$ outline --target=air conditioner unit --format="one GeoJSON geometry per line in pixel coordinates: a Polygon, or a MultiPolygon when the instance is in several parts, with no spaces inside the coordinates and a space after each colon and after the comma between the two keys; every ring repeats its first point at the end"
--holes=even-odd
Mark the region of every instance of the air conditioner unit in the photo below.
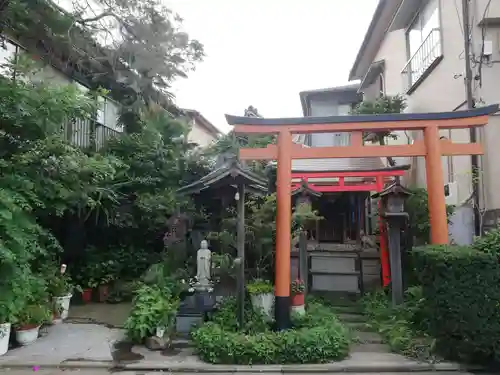
{"type": "Polygon", "coordinates": [[[444,186],[445,192],[445,201],[447,205],[458,205],[458,187],[457,182],[450,182],[444,186]]]}

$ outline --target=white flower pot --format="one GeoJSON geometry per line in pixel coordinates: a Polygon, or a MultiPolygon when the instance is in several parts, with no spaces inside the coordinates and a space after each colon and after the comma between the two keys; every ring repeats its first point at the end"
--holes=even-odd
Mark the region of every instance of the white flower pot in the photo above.
{"type": "Polygon", "coordinates": [[[272,319],[272,315],[274,302],[274,297],[273,293],[267,293],[263,294],[259,294],[251,295],[251,301],[254,308],[262,310],[264,314],[269,318],[267,319],[272,319]]]}
{"type": "Polygon", "coordinates": [[[297,306],[291,306],[291,310],[293,314],[294,313],[300,315],[305,315],[305,305],[301,305],[297,306]]]}
{"type": "Polygon", "coordinates": [[[18,328],[16,331],[16,340],[19,344],[23,346],[28,345],[34,342],[38,337],[40,326],[37,326],[37,327],[26,329],[19,330],[18,328]]]}
{"type": "Polygon", "coordinates": [[[11,329],[11,323],[2,323],[4,324],[0,324],[0,356],[1,356],[7,353],[9,344],[10,333],[11,329]]]}
{"type": "Polygon", "coordinates": [[[72,294],[67,294],[69,295],[58,297],[54,297],[53,299],[54,303],[58,303],[61,307],[62,305],[63,310],[61,313],[61,319],[64,320],[68,317],[68,314],[70,305],[70,301],[72,297],[72,294]]]}

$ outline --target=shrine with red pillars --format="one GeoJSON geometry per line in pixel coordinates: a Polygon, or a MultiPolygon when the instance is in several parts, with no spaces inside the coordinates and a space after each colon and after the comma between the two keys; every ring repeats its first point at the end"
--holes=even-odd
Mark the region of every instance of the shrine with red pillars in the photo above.
{"type": "MultiPolygon", "coordinates": [[[[362,293],[367,279],[363,256],[366,247],[372,248],[380,265],[370,270],[378,284],[386,285],[391,281],[386,224],[381,222],[381,217],[402,216],[402,212],[384,212],[372,198],[372,194],[387,195],[385,189],[390,181],[397,187],[408,166],[385,168],[381,163],[382,159],[390,157],[423,157],[425,161],[431,231],[430,244],[448,244],[448,232],[442,164],[442,156],[477,155],[484,154],[480,143],[455,143],[450,140],[441,139],[439,133],[440,129],[463,129],[487,125],[489,114],[495,113],[498,109],[496,105],[467,111],[432,113],[417,113],[286,118],[252,118],[226,115],[228,123],[233,126],[236,134],[273,134],[277,136],[277,144],[261,148],[240,149],[239,160],[260,160],[277,161],[276,183],[277,204],[275,270],[275,316],[278,329],[286,329],[290,324],[290,282],[296,271],[291,258],[296,241],[291,238],[292,203],[298,194],[303,198],[310,195],[309,204],[325,219],[315,222],[315,227],[307,227],[306,252],[310,261],[308,265],[310,289],[362,293]],[[423,138],[410,144],[388,145],[371,145],[364,142],[364,133],[410,131],[423,133],[423,138]],[[341,134],[346,141],[340,146],[310,147],[294,142],[294,137],[303,134],[326,134],[341,134]],[[363,160],[356,163],[357,169],[345,164],[339,169],[339,160],[363,160]],[[376,234],[377,241],[369,234],[376,234]]],[[[401,285],[401,268],[395,281],[401,285]]]]}

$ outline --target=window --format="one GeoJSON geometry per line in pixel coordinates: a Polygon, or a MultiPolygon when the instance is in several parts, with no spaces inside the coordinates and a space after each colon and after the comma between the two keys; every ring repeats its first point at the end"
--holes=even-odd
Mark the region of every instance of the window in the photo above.
{"type": "Polygon", "coordinates": [[[409,59],[402,72],[402,73],[407,74],[410,87],[417,82],[417,81],[425,72],[441,55],[441,38],[440,25],[439,4],[439,0],[430,0],[425,7],[421,9],[410,26],[407,31],[407,44],[409,59]]]}
{"type": "Polygon", "coordinates": [[[379,84],[379,97],[384,97],[385,95],[385,79],[384,74],[382,71],[379,75],[379,80],[378,78],[379,84]]]}
{"type": "Polygon", "coordinates": [[[119,114],[120,110],[120,106],[115,102],[108,98],[100,96],[98,99],[99,106],[97,112],[97,122],[107,127],[120,132],[122,131],[122,127],[118,123],[119,114]]]}

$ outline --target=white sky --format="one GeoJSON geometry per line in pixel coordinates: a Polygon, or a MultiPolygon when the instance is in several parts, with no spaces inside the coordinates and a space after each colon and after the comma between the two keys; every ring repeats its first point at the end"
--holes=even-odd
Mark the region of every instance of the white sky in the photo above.
{"type": "Polygon", "coordinates": [[[178,106],[198,110],[219,129],[227,132],[230,128],[225,121],[224,114],[242,115],[245,108],[252,104],[265,117],[285,117],[302,116],[299,95],[299,91],[323,88],[346,84],[349,72],[377,4],[376,0],[164,0],[167,6],[184,18],[184,30],[204,44],[207,56],[187,78],[173,83],[178,106]]]}

